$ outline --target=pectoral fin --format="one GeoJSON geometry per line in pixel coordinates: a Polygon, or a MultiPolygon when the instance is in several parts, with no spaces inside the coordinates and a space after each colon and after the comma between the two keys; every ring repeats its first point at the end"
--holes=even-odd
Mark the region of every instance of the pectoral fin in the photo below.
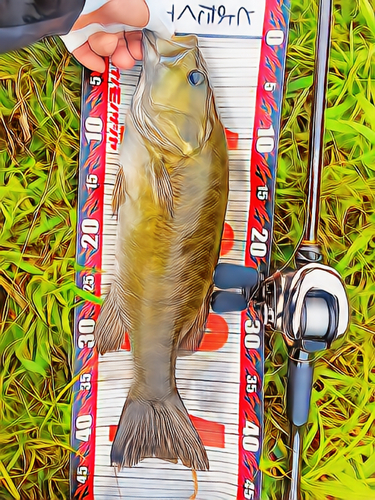
{"type": "Polygon", "coordinates": [[[163,161],[158,159],[151,164],[150,172],[151,182],[156,200],[157,200],[161,207],[167,211],[172,218],[173,216],[174,207],[173,204],[173,191],[171,179],[169,174],[163,163],[163,161]]]}
{"type": "Polygon", "coordinates": [[[178,356],[184,356],[192,354],[197,351],[200,345],[204,335],[205,326],[207,319],[209,313],[210,301],[214,286],[212,284],[209,289],[204,300],[197,316],[192,326],[183,337],[179,345],[178,352],[178,356]]]}

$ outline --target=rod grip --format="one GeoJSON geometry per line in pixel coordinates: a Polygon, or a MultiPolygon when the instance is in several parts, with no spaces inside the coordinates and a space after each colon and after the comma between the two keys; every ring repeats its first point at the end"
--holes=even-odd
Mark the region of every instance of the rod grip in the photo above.
{"type": "Polygon", "coordinates": [[[301,427],[307,423],[310,406],[311,394],[312,390],[314,366],[312,360],[300,360],[292,358],[289,358],[287,393],[287,415],[291,424],[297,427],[301,427]]]}
{"type": "Polygon", "coordinates": [[[304,429],[308,419],[312,389],[314,368],[313,361],[308,358],[309,354],[301,350],[295,350],[289,359],[287,391],[287,415],[290,422],[290,465],[288,478],[285,491],[284,500],[301,500],[300,486],[301,474],[301,461],[304,429]]]}

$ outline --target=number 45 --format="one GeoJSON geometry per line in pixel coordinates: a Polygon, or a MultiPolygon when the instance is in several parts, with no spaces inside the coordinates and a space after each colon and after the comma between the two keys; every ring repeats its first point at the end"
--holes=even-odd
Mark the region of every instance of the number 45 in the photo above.
{"type": "Polygon", "coordinates": [[[88,474],[88,468],[82,466],[77,468],[77,481],[82,484],[85,484],[87,480],[88,474]]]}

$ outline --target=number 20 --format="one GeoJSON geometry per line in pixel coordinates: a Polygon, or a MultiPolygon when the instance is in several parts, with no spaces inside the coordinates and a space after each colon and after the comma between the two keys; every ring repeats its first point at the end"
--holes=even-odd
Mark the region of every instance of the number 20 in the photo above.
{"type": "Polygon", "coordinates": [[[269,235],[268,229],[263,228],[261,234],[256,228],[252,228],[251,235],[251,240],[252,242],[250,248],[250,252],[252,256],[262,258],[266,256],[267,252],[267,242],[269,235]]]}
{"type": "Polygon", "coordinates": [[[84,249],[87,249],[89,245],[96,250],[98,249],[98,245],[99,239],[98,235],[99,229],[99,222],[95,219],[84,219],[82,222],[81,227],[83,234],[81,238],[81,244],[84,249]]]}

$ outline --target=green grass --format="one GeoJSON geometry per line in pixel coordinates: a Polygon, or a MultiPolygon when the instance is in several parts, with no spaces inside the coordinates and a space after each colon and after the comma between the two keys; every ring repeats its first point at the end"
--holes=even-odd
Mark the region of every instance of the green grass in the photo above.
{"type": "MultiPolygon", "coordinates": [[[[49,42],[0,58],[0,305],[0,499],[62,500],[68,497],[68,479],[72,360],[72,313],[75,295],[74,270],[79,134],[80,68],[67,54],[60,43],[49,42]]],[[[375,500],[375,364],[374,319],[375,199],[375,0],[336,0],[331,54],[326,142],[327,167],[323,174],[321,240],[327,261],[341,272],[347,285],[352,314],[350,329],[344,341],[318,360],[310,420],[305,442],[302,486],[304,500],[375,500]]],[[[280,267],[290,259],[303,231],[304,197],[312,77],[317,8],[311,0],[292,0],[292,18],[280,153],[275,224],[274,267],[280,267]]],[[[268,338],[266,385],[266,438],[262,468],[264,472],[264,499],[282,500],[283,474],[287,469],[287,423],[284,411],[286,352],[281,335],[275,334],[268,338]]]]}
{"type": "Polygon", "coordinates": [[[41,499],[68,499],[69,440],[72,367],[72,337],[71,322],[75,296],[74,277],[77,187],[77,169],[79,138],[80,69],[61,48],[51,41],[44,44],[37,44],[34,49],[2,56],[0,62],[0,131],[0,287],[3,299],[0,309],[0,498],[41,499]]]}
{"type": "MultiPolygon", "coordinates": [[[[375,201],[375,28],[374,3],[367,0],[335,1],[335,24],[332,36],[326,132],[326,167],[323,175],[321,205],[322,220],[319,235],[327,262],[338,270],[345,279],[352,313],[350,328],[344,340],[317,361],[315,373],[316,381],[312,396],[312,406],[305,443],[302,486],[304,500],[375,500],[375,494],[375,382],[374,327],[375,201]]],[[[278,174],[273,261],[275,267],[280,267],[292,257],[296,244],[303,234],[304,214],[303,193],[305,189],[312,79],[317,7],[308,0],[292,1],[292,20],[287,65],[287,73],[278,174]]],[[[265,499],[281,500],[283,476],[287,470],[287,421],[283,413],[287,368],[284,345],[280,334],[270,336],[267,354],[266,389],[266,441],[263,460],[265,499]]]]}

